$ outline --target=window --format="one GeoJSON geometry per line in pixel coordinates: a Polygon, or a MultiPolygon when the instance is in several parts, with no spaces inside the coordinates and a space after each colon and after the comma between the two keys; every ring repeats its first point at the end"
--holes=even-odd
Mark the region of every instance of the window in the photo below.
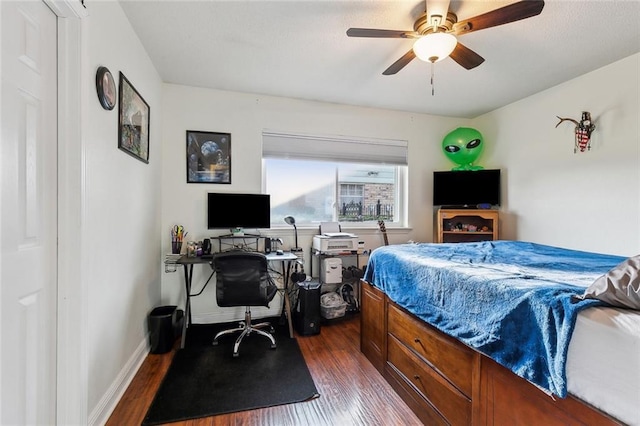
{"type": "Polygon", "coordinates": [[[336,221],[351,226],[368,225],[382,219],[387,223],[403,223],[404,214],[402,210],[406,169],[406,142],[401,141],[359,140],[269,133],[265,132],[263,136],[263,172],[265,193],[271,194],[271,225],[282,225],[284,216],[292,215],[300,225],[315,225],[324,221],[336,221]]]}
{"type": "Polygon", "coordinates": [[[357,183],[344,183],[339,180],[339,190],[338,203],[339,221],[343,221],[347,218],[353,218],[362,216],[364,203],[364,196],[363,198],[365,184],[357,183]]]}

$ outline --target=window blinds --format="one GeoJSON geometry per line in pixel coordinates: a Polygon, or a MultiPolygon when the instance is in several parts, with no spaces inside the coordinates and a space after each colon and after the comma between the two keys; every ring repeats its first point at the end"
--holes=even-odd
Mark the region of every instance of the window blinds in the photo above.
{"type": "Polygon", "coordinates": [[[262,152],[263,158],[286,158],[307,160],[357,162],[374,164],[407,165],[408,142],[401,140],[375,139],[363,139],[338,136],[320,136],[263,131],[263,147],[262,152]]]}

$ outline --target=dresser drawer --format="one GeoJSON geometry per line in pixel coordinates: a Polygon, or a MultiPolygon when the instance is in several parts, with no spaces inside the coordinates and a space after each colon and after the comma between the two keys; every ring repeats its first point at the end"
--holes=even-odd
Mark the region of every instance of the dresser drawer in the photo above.
{"type": "Polygon", "coordinates": [[[385,345],[386,339],[386,316],[385,312],[386,304],[385,294],[380,290],[362,280],[361,285],[361,324],[360,337],[361,351],[382,375],[386,361],[386,349],[385,345]]]}
{"type": "Polygon", "coordinates": [[[407,382],[411,383],[420,395],[429,401],[451,425],[463,425],[470,424],[471,414],[471,401],[457,389],[425,363],[409,349],[393,336],[389,336],[387,342],[388,354],[388,363],[399,371],[405,378],[407,382]]]}
{"type": "Polygon", "coordinates": [[[394,336],[401,342],[414,351],[432,367],[439,372],[468,397],[472,397],[472,378],[474,370],[478,364],[478,358],[479,354],[456,340],[443,334],[427,324],[415,319],[408,313],[402,310],[393,303],[389,303],[387,312],[388,318],[388,333],[394,336]]]}

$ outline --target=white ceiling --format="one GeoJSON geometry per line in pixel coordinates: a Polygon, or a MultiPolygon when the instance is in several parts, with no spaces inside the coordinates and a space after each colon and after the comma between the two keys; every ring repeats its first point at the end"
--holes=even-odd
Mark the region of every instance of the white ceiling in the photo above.
{"type": "MultiPolygon", "coordinates": [[[[459,41],[485,58],[485,62],[475,69],[466,70],[449,58],[435,64],[435,96],[431,95],[430,79],[431,65],[416,59],[395,75],[383,77],[382,72],[411,48],[412,40],[403,39],[350,38],[345,35],[349,27],[412,30],[414,21],[425,9],[425,3],[418,0],[410,1],[324,1],[210,1],[120,0],[121,5],[164,82],[177,84],[259,94],[458,117],[472,118],[606,65],[640,51],[640,0],[548,0],[541,14],[528,19],[459,36],[459,41]]],[[[450,9],[460,20],[493,10],[515,1],[465,0],[451,2],[450,9]]]]}

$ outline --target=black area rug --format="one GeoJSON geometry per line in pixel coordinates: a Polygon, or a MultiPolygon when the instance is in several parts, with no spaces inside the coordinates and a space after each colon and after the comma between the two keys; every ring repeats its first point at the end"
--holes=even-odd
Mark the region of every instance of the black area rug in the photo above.
{"type": "Polygon", "coordinates": [[[254,333],[244,338],[240,346],[239,357],[232,358],[233,347],[237,334],[224,336],[217,347],[210,345],[217,330],[235,327],[238,323],[209,325],[194,325],[189,328],[185,348],[177,351],[165,377],[143,421],[142,425],[154,425],[233,412],[304,401],[319,396],[296,340],[289,338],[287,327],[278,327],[277,320],[273,320],[277,349],[270,349],[270,340],[254,333]]]}

